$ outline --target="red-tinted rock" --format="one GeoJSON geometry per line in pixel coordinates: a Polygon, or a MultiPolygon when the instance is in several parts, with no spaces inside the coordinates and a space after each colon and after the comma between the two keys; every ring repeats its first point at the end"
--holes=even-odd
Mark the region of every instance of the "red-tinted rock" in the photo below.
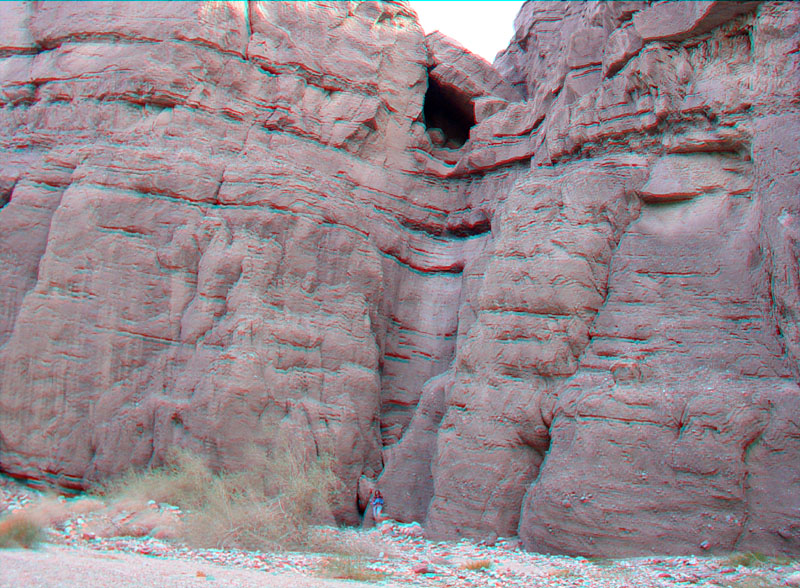
{"type": "Polygon", "coordinates": [[[427,383],[423,390],[413,418],[406,431],[402,442],[388,447],[384,453],[384,472],[380,480],[388,509],[394,519],[405,521],[424,521],[430,502],[433,497],[433,477],[431,471],[431,463],[436,450],[437,437],[445,406],[444,402],[445,390],[449,383],[445,378],[434,378],[427,383]]]}
{"type": "Polygon", "coordinates": [[[730,550],[795,553],[800,549],[800,450],[798,424],[800,338],[798,101],[800,10],[792,3],[524,3],[511,44],[491,66],[439,34],[425,36],[409,8],[402,3],[3,3],[0,7],[0,262],[0,470],[76,488],[134,465],[158,463],[175,444],[203,451],[216,467],[247,467],[248,448],[285,435],[307,457],[331,452],[347,498],[337,518],[356,523],[375,487],[386,496],[386,514],[402,522],[423,521],[427,537],[519,535],[527,549],[601,555],[730,550]]]}
{"type": "MultiPolygon", "coordinates": [[[[701,30],[711,36],[685,47],[652,43],[624,50],[607,72],[628,64],[596,89],[584,92],[559,68],[574,36],[592,23],[571,6],[528,3],[520,14],[515,42],[497,61],[511,80],[526,80],[532,105],[551,104],[537,128],[531,172],[519,179],[493,215],[494,237],[471,329],[459,343],[433,465],[434,493],[426,525],[431,536],[520,534],[528,549],[615,555],[651,551],[699,552],[703,543],[716,549],[762,548],[795,553],[800,539],[791,509],[798,507],[798,470],[784,459],[798,454],[797,429],[785,416],[797,413],[796,286],[798,253],[791,247],[795,199],[776,196],[796,194],[797,142],[788,138],[795,128],[797,80],[786,84],[786,72],[797,73],[798,12],[789,4],[733,8],[751,15],[722,22],[699,18],[684,31],[691,35],[701,30]],[[638,152],[629,161],[608,159],[608,152],[638,152]],[[770,487],[782,489],[773,503],[764,494],[770,487]],[[619,196],[603,188],[617,182],[619,196]],[[737,68],[737,74],[719,74],[726,67],[737,68]]],[[[514,110],[510,108],[485,122],[497,128],[514,110]]],[[[682,5],[666,3],[649,8],[680,11],[682,5]]]]}
{"type": "Polygon", "coordinates": [[[452,86],[474,99],[484,95],[494,96],[510,102],[519,101],[521,96],[500,74],[483,59],[471,53],[458,43],[437,31],[427,36],[426,41],[431,76],[435,78],[441,83],[452,86]]]}
{"type": "Polygon", "coordinates": [[[37,46],[30,29],[30,18],[33,11],[33,4],[29,2],[5,2],[0,7],[0,19],[4,23],[0,33],[0,50],[7,52],[34,52],[37,46]]]}
{"type": "Polygon", "coordinates": [[[601,63],[602,55],[602,47],[607,35],[605,29],[601,27],[591,27],[584,30],[579,34],[572,35],[569,41],[566,58],[567,64],[570,68],[575,69],[591,65],[596,65],[601,63]]]}
{"type": "Polygon", "coordinates": [[[786,577],[784,581],[784,585],[791,587],[796,587],[800,586],[800,573],[793,573],[786,577]]]}
{"type": "Polygon", "coordinates": [[[707,32],[742,14],[754,11],[760,2],[749,1],[736,2],[704,1],[697,1],[685,6],[679,4],[675,2],[661,2],[637,13],[633,19],[637,33],[646,42],[654,40],[673,41],[678,41],[707,32]]]}
{"type": "Polygon", "coordinates": [[[690,199],[702,195],[717,192],[725,192],[732,195],[744,194],[752,189],[752,173],[748,165],[733,156],[698,154],[692,155],[672,155],[661,158],[653,165],[647,183],[640,189],[640,195],[645,202],[661,202],[690,199]]]}
{"type": "Polygon", "coordinates": [[[423,562],[412,565],[412,569],[413,573],[418,574],[426,574],[431,573],[435,570],[428,564],[423,562]]]}
{"type": "Polygon", "coordinates": [[[604,77],[609,77],[615,74],[619,70],[635,55],[639,52],[643,45],[642,40],[631,23],[627,23],[626,25],[616,30],[605,40],[605,44],[603,48],[602,67],[604,77]]]}
{"type": "MultiPolygon", "coordinates": [[[[302,6],[257,5],[248,17],[242,5],[158,4],[148,7],[110,3],[93,5],[25,5],[3,10],[26,15],[29,33],[42,50],[27,67],[27,47],[3,60],[4,88],[38,87],[35,100],[5,93],[2,174],[5,205],[0,211],[4,259],[0,404],[0,463],[4,471],[23,476],[49,476],[68,487],[159,459],[175,443],[204,451],[221,467],[238,467],[248,445],[289,433],[298,451],[334,453],[339,474],[353,493],[359,476],[380,473],[381,427],[402,434],[423,383],[450,359],[458,296],[453,286],[444,311],[405,281],[407,276],[428,275],[443,298],[454,275],[436,268],[452,266],[450,243],[398,225],[398,215],[410,224],[444,223],[447,192],[416,177],[407,150],[424,97],[427,56],[421,29],[404,6],[379,4],[302,6]],[[265,44],[291,28],[307,62],[265,55],[265,44]],[[409,341],[424,354],[390,365],[387,357],[409,341]],[[314,22],[331,46],[317,46],[305,38],[314,22]],[[381,402],[381,373],[396,375],[398,385],[387,384],[381,402]],[[332,56],[350,46],[354,61],[332,56]],[[365,39],[374,44],[375,54],[362,50],[365,39]],[[331,33],[344,18],[353,24],[331,33]],[[445,319],[430,328],[432,315],[445,319]]],[[[357,521],[355,505],[340,514],[343,520],[357,521]]]]}

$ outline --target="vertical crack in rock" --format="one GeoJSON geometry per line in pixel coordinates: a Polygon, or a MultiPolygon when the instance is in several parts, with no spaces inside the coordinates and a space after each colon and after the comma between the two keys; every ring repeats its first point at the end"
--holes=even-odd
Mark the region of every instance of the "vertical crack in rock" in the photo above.
{"type": "MultiPolygon", "coordinates": [[[[8,184],[6,207],[0,214],[0,258],[3,262],[5,280],[0,280],[0,292],[3,303],[0,307],[0,350],[14,336],[25,299],[30,293],[36,292],[37,280],[41,273],[51,235],[54,230],[53,219],[61,205],[64,193],[69,184],[69,177],[74,169],[74,164],[61,162],[40,174],[31,174],[24,178],[16,178],[8,184]],[[13,198],[14,204],[8,207],[13,198]]],[[[3,368],[0,353],[0,375],[3,368]]],[[[0,389],[2,380],[0,376],[0,389]]]]}
{"type": "Polygon", "coordinates": [[[749,529],[750,515],[751,509],[750,504],[752,500],[752,492],[750,476],[750,467],[749,463],[751,450],[755,450],[763,437],[765,429],[762,429],[754,438],[746,442],[743,447],[741,457],[743,472],[741,487],[742,499],[743,506],[742,509],[743,516],[740,522],[741,529],[734,539],[731,545],[726,547],[732,551],[739,551],[742,543],[746,536],[749,529]]]}

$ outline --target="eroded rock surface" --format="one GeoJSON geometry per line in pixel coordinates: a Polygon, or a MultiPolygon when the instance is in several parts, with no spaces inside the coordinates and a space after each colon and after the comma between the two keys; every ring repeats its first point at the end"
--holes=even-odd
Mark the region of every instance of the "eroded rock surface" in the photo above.
{"type": "Polygon", "coordinates": [[[492,67],[440,34],[425,36],[410,9],[401,2],[253,3],[0,3],[0,141],[0,298],[0,470],[76,488],[136,464],[158,463],[176,443],[205,452],[219,467],[242,467],[249,446],[286,434],[307,454],[332,453],[346,490],[340,521],[357,522],[369,488],[380,487],[390,517],[424,521],[431,537],[519,535],[531,550],[601,555],[717,550],[800,551],[800,284],[799,257],[800,10],[791,3],[526,2],[517,18],[515,38],[492,67]]]}

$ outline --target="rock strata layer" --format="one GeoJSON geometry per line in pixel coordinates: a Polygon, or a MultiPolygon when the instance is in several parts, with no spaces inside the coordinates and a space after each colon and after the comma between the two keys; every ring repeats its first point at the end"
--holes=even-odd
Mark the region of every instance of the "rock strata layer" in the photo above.
{"type": "Polygon", "coordinates": [[[201,451],[220,468],[244,467],[250,450],[286,436],[307,456],[331,453],[345,492],[338,520],[357,523],[371,488],[381,488],[390,517],[424,522],[431,537],[519,535],[528,549],[590,555],[741,550],[800,553],[800,227],[800,8],[783,2],[526,2],[516,20],[516,36],[491,66],[440,34],[425,36],[409,6],[395,2],[0,3],[0,258],[0,471],[76,489],[135,465],[158,464],[175,444],[201,451]]]}

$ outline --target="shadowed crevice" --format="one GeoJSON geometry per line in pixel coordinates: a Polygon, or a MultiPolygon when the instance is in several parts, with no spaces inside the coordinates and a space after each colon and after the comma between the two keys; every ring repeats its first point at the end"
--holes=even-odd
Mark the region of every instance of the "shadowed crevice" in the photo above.
{"type": "Polygon", "coordinates": [[[491,232],[491,220],[484,218],[474,222],[466,222],[450,227],[440,224],[427,223],[406,219],[401,220],[400,224],[405,227],[414,231],[423,232],[435,237],[445,237],[459,239],[463,239],[482,235],[491,232]]]}
{"type": "Polygon", "coordinates": [[[434,129],[439,129],[444,138],[432,136],[434,142],[441,141],[442,145],[449,148],[460,148],[465,144],[469,137],[470,130],[476,123],[472,97],[459,88],[439,81],[429,70],[428,81],[428,88],[425,95],[423,110],[423,115],[426,128],[429,132],[434,129]]]}
{"type": "Polygon", "coordinates": [[[485,218],[471,224],[465,223],[448,229],[448,235],[458,238],[467,238],[482,235],[491,232],[491,221],[485,218]]]}
{"type": "Polygon", "coordinates": [[[11,200],[12,193],[17,182],[15,182],[9,186],[0,184],[0,209],[6,206],[11,200]]]}

